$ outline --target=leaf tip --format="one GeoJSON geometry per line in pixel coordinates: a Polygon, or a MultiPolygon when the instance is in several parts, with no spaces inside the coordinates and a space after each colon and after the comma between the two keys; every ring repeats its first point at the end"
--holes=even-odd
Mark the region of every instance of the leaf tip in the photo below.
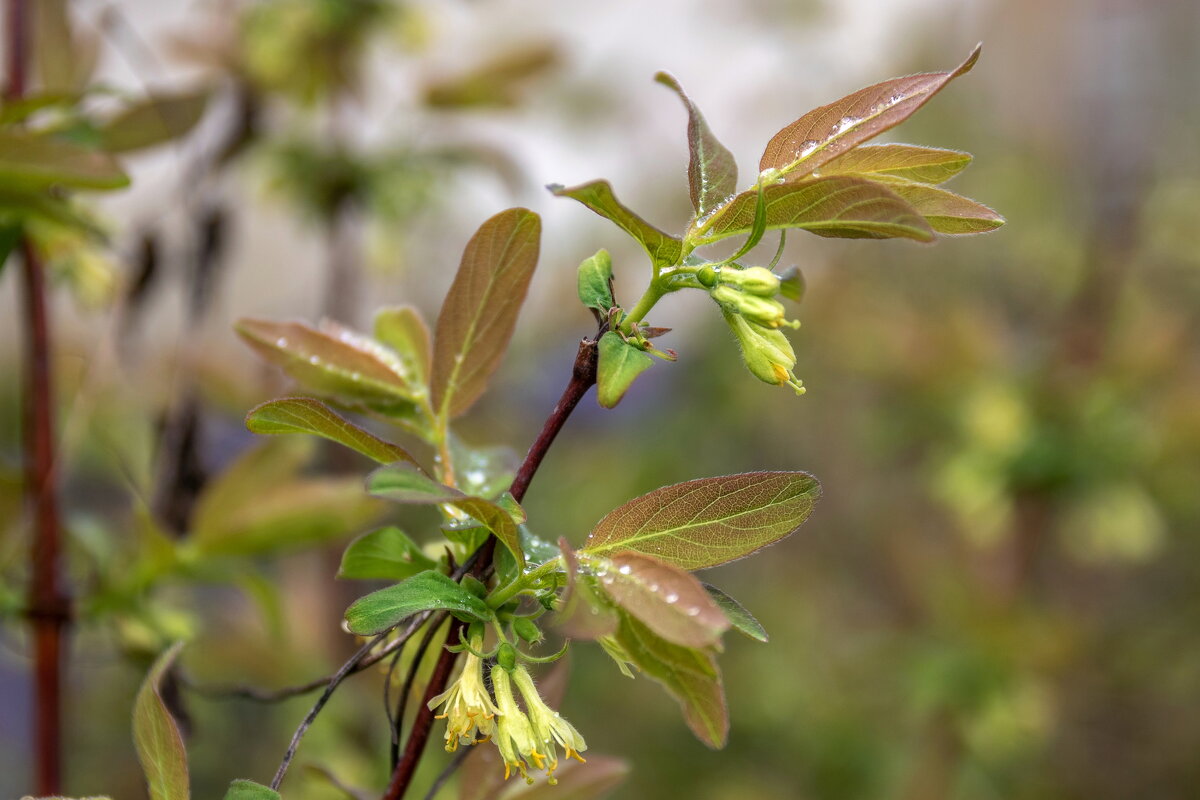
{"type": "Polygon", "coordinates": [[[982,46],[982,42],[978,42],[965,61],[953,72],[951,77],[957,77],[967,73],[974,67],[981,54],[982,46]]]}

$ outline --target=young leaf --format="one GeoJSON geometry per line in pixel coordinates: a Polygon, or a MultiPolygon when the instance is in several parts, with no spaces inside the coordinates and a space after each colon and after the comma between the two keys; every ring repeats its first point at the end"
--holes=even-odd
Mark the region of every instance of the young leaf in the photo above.
{"type": "Polygon", "coordinates": [[[807,518],[820,493],[819,482],[804,472],[754,472],[695,480],[661,488],[633,500],[606,515],[589,535],[583,551],[593,555],[609,555],[622,549],[642,552],[689,571],[719,565],[748,555],[793,533],[807,518]]]}
{"type": "Polygon", "coordinates": [[[105,190],[123,188],[129,184],[129,179],[112,156],[63,140],[11,128],[0,131],[0,184],[9,189],[40,189],[58,185],[74,188],[105,190]]]}
{"type": "Polygon", "coordinates": [[[879,176],[887,186],[915,208],[937,233],[952,235],[991,232],[1006,223],[1003,217],[988,207],[942,188],[899,178],[890,178],[879,176]]]}
{"type": "Polygon", "coordinates": [[[672,643],[693,648],[703,648],[717,645],[730,622],[698,580],[688,572],[647,555],[629,551],[615,553],[609,559],[599,559],[593,566],[602,587],[619,606],[645,624],[651,631],[672,643]]]}
{"type": "Polygon", "coordinates": [[[633,664],[645,674],[662,684],[679,702],[688,725],[700,741],[713,748],[723,747],[728,733],[728,714],[720,674],[714,659],[709,653],[673,644],[658,636],[646,626],[626,613],[621,613],[619,626],[615,636],[616,641],[633,664]]]}
{"type": "Polygon", "coordinates": [[[430,504],[447,504],[452,505],[464,512],[490,531],[511,551],[522,569],[525,565],[525,558],[521,546],[518,528],[509,513],[499,506],[485,499],[466,495],[454,488],[438,483],[409,465],[397,464],[375,470],[367,478],[367,489],[370,494],[403,503],[430,504]]]}
{"type": "Polygon", "coordinates": [[[281,795],[276,791],[253,781],[245,779],[237,779],[232,781],[223,800],[281,800],[281,795]]]}
{"type": "Polygon", "coordinates": [[[407,369],[413,383],[423,386],[428,386],[431,373],[432,350],[430,333],[424,320],[416,309],[410,307],[382,308],[376,315],[374,321],[374,336],[383,344],[392,349],[407,369]]]}
{"type": "Polygon", "coordinates": [[[296,397],[274,400],[260,405],[250,411],[246,418],[246,426],[250,431],[260,434],[277,434],[304,433],[319,436],[346,446],[382,464],[404,461],[416,465],[415,459],[401,447],[379,438],[342,418],[321,402],[313,399],[296,397]]]}
{"type": "Polygon", "coordinates": [[[435,566],[435,562],[426,556],[419,546],[397,527],[389,526],[364,535],[353,541],[344,552],[337,577],[349,579],[372,579],[403,580],[435,566]]]}
{"type": "Polygon", "coordinates": [[[614,331],[608,331],[601,336],[598,347],[597,389],[599,402],[602,407],[613,408],[618,404],[634,380],[653,364],[653,359],[646,353],[624,339],[614,331]]]}
{"type": "Polygon", "coordinates": [[[607,250],[602,249],[581,263],[577,274],[578,296],[584,306],[598,311],[601,315],[606,314],[615,304],[611,288],[611,282],[613,277],[611,257],[607,250]]]}
{"type": "Polygon", "coordinates": [[[869,177],[880,175],[896,177],[928,184],[940,184],[952,178],[968,166],[972,159],[971,154],[953,150],[901,144],[883,144],[879,145],[864,145],[844,153],[826,164],[820,169],[821,175],[854,174],[869,177]]]}
{"type": "Polygon", "coordinates": [[[133,731],[135,747],[147,781],[151,800],[188,800],[190,794],[187,756],[182,737],[160,694],[160,682],[170,668],[182,647],[180,641],[160,655],[148,673],[137,695],[133,713],[133,731]]]}
{"type": "Polygon", "coordinates": [[[499,365],[512,334],[538,259],[541,227],[540,218],[528,209],[512,208],[492,217],[482,225],[467,244],[457,273],[440,312],[436,327],[431,390],[435,410],[447,419],[464,413],[484,391],[489,377],[499,365]]]}
{"type": "Polygon", "coordinates": [[[806,287],[806,283],[802,273],[798,267],[793,266],[780,275],[780,294],[784,297],[792,301],[797,303],[801,301],[805,292],[806,287]]]}
{"type": "MultiPolygon", "coordinates": [[[[825,237],[848,238],[884,238],[901,237],[930,242],[935,236],[929,223],[906,201],[884,184],[852,176],[831,176],[765,187],[764,193],[766,229],[800,228],[825,237]]],[[[698,247],[731,236],[749,234],[754,230],[759,197],[757,189],[741,193],[690,233],[688,240],[698,247]]]]}
{"type": "Polygon", "coordinates": [[[575,199],[599,215],[612,221],[641,244],[656,267],[665,267],[679,263],[683,253],[683,245],[680,240],[661,231],[632,212],[616,199],[610,184],[602,179],[570,188],[552,184],[547,188],[557,196],[575,199]]]}
{"type": "Polygon", "coordinates": [[[981,47],[977,46],[963,63],[952,71],[921,74],[892,79],[860,90],[830,104],[814,109],[783,129],[770,140],[760,161],[760,173],[773,169],[775,177],[785,176],[791,179],[801,179],[844,153],[904,121],[955,78],[969,71],[978,59],[981,47]]]}
{"type": "Polygon", "coordinates": [[[491,616],[491,611],[484,602],[452,579],[438,572],[426,570],[402,582],[367,595],[354,602],[347,610],[345,616],[349,631],[358,635],[375,635],[396,626],[412,615],[429,610],[447,610],[461,619],[487,621],[491,616]]]}
{"type": "Polygon", "coordinates": [[[732,153],[721,144],[710,130],[701,112],[688,97],[674,77],[664,72],[658,72],[654,79],[676,92],[684,104],[689,116],[687,133],[690,153],[688,170],[690,197],[697,216],[702,217],[710,213],[735,194],[737,187],[737,165],[732,153]]]}
{"type": "Polygon", "coordinates": [[[704,583],[703,588],[708,592],[712,599],[725,615],[733,627],[750,638],[766,643],[769,637],[761,624],[749,611],[736,600],[720,589],[710,584],[704,583]]]}
{"type": "Polygon", "coordinates": [[[302,323],[283,323],[252,319],[241,319],[235,327],[237,333],[264,359],[280,367],[290,376],[309,389],[323,395],[370,403],[412,402],[418,391],[402,372],[394,357],[389,361],[382,347],[370,348],[359,341],[321,331],[302,323]]]}
{"type": "Polygon", "coordinates": [[[174,95],[153,96],[124,110],[102,126],[98,131],[102,149],[112,153],[121,153],[158,145],[185,135],[195,127],[202,117],[210,94],[207,89],[174,95]]]}
{"type": "Polygon", "coordinates": [[[565,538],[559,538],[558,545],[566,567],[567,587],[561,597],[555,621],[560,630],[568,637],[589,640],[594,640],[614,633],[618,624],[617,612],[597,596],[596,590],[581,573],[578,556],[565,538]]]}

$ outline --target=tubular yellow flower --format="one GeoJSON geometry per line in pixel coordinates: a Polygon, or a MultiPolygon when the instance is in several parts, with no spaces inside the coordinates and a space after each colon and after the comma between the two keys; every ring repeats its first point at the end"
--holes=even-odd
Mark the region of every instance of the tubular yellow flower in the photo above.
{"type": "Polygon", "coordinates": [[[735,335],[742,353],[744,363],[751,373],[764,382],[775,385],[788,385],[798,394],[803,394],[805,390],[802,384],[792,371],[796,362],[794,351],[786,337],[781,331],[759,325],[738,314],[723,309],[724,317],[735,335]]]}
{"type": "Polygon", "coordinates": [[[456,751],[459,745],[473,745],[488,738],[493,734],[495,726],[494,718],[500,711],[489,695],[484,683],[481,658],[468,653],[460,676],[448,690],[429,701],[430,709],[443,706],[442,713],[435,718],[448,720],[445,738],[445,749],[450,752],[456,751]]]}
{"type": "Polygon", "coordinates": [[[505,765],[505,780],[509,778],[513,769],[517,770],[529,784],[534,780],[527,774],[527,768],[531,762],[535,769],[544,769],[546,756],[537,750],[537,744],[530,720],[520,709],[513,695],[510,676],[502,666],[496,664],[490,672],[499,712],[496,728],[495,741],[505,765]]]}
{"type": "Polygon", "coordinates": [[[564,749],[565,757],[584,762],[580,752],[586,750],[587,746],[583,738],[575,728],[556,711],[548,707],[539,694],[530,675],[524,666],[518,666],[512,675],[512,679],[520,691],[525,703],[535,738],[544,747],[547,760],[548,781],[552,784],[556,782],[553,774],[558,764],[555,746],[555,742],[564,749]]]}

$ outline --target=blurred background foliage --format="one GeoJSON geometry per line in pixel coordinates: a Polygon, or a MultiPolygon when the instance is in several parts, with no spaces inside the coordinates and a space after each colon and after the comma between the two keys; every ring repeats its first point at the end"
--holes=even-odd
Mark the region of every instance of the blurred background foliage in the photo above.
{"type": "MultiPolygon", "coordinates": [[[[620,798],[1187,798],[1200,779],[1200,199],[1198,6],[1193,2],[974,0],[605,3],[602,7],[529,0],[434,2],[279,0],[177,4],[124,0],[103,5],[39,2],[38,87],[87,94],[44,112],[85,141],[115,115],[159,94],[206,100],[143,116],[123,161],[133,187],[81,205],[105,238],[60,229],[38,238],[56,281],[62,479],[74,593],[81,598],[69,677],[68,789],[136,798],[144,791],[127,730],[133,695],[152,654],[183,636],[185,673],[197,681],[278,686],[327,673],[351,644],[336,626],[345,603],[369,587],[335,585],[336,554],[288,554],[298,544],[349,541],[384,513],[355,490],[365,464],[282,440],[263,446],[241,428],[242,414],[287,386],[234,339],[231,321],[243,315],[337,320],[362,327],[376,305],[409,301],[433,315],[469,232],[500,206],[526,204],[547,219],[542,264],[502,380],[465,425],[470,444],[525,448],[557,396],[590,318],[573,300],[574,265],[603,245],[614,253],[619,298],[635,298],[647,273],[636,250],[599,219],[540,190],[541,183],[608,177],[631,206],[666,228],[686,218],[684,125],[676,99],[649,80],[658,68],[675,74],[746,169],[770,133],[813,106],[890,75],[944,68],[984,39],[981,64],[890,138],[967,149],[977,160],[955,188],[998,208],[1010,223],[996,235],[929,246],[790,238],[784,257],[809,279],[796,344],[804,398],[745,379],[720,320],[699,296],[663,305],[680,363],[652,369],[612,413],[587,402],[563,433],[525,503],[536,531],[577,542],[606,511],[642,491],[687,478],[761,468],[808,469],[823,481],[826,496],[801,533],[753,561],[722,568],[719,582],[758,616],[773,637],[767,646],[731,637],[723,661],[734,723],[728,750],[711,754],[688,735],[674,707],[647,681],[620,678],[596,648],[579,648],[564,709],[595,749],[634,763],[620,798]]],[[[265,706],[184,692],[195,795],[217,795],[233,777],[269,778],[307,701],[265,706]]],[[[19,322],[14,269],[0,274],[0,606],[14,616],[23,602],[27,520],[20,506],[19,322]]],[[[315,725],[299,756],[352,784],[377,788],[386,781],[386,729],[375,682],[360,677],[315,725]]],[[[0,642],[0,796],[19,796],[27,787],[29,694],[23,629],[6,624],[0,642]]],[[[314,771],[289,782],[293,798],[343,797],[314,771]]],[[[427,783],[444,762],[427,757],[427,783]]]]}

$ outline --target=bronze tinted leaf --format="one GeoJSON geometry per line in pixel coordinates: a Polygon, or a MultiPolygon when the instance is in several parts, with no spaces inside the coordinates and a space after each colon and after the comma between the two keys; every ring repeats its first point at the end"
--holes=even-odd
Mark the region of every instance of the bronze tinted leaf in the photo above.
{"type": "Polygon", "coordinates": [[[374,334],[378,341],[392,349],[405,365],[413,381],[421,385],[427,385],[430,379],[432,354],[431,339],[428,327],[418,311],[410,307],[382,308],[376,315],[374,321],[374,334]]]}
{"type": "Polygon", "coordinates": [[[952,71],[920,74],[891,79],[860,90],[830,104],[814,109],[780,131],[769,142],[760,161],[760,172],[774,170],[776,176],[786,176],[790,179],[801,179],[844,153],[904,121],[955,78],[969,71],[977,61],[981,50],[978,45],[963,63],[952,71]]]}
{"type": "Polygon", "coordinates": [[[129,184],[129,179],[115,159],[107,153],[86,148],[67,141],[12,128],[0,131],[0,184],[9,189],[38,189],[58,185],[74,188],[103,190],[123,188],[129,184]]]}
{"type": "Polygon", "coordinates": [[[737,165],[732,153],[722,145],[709,128],[702,114],[686,94],[676,79],[665,72],[658,72],[654,79],[675,91],[682,101],[688,113],[689,119],[687,131],[690,157],[688,170],[690,197],[697,216],[703,216],[711,212],[737,192],[737,165]]]}
{"type": "Polygon", "coordinates": [[[319,436],[343,445],[382,464],[405,461],[416,465],[415,459],[409,453],[399,446],[379,438],[339,416],[326,405],[314,398],[281,398],[267,402],[251,410],[246,418],[246,426],[252,432],[262,434],[278,434],[303,433],[319,436]]]}
{"type": "Polygon", "coordinates": [[[1005,219],[989,207],[942,188],[899,178],[880,177],[887,187],[902,197],[918,211],[936,232],[949,235],[982,233],[995,230],[1005,224],[1005,219]]]}
{"type": "Polygon", "coordinates": [[[98,132],[103,149],[116,154],[151,147],[184,136],[196,126],[203,116],[210,92],[206,89],[181,94],[152,96],[124,110],[101,127],[98,132]]]}
{"type": "Polygon", "coordinates": [[[548,187],[554,195],[569,197],[578,201],[601,216],[610,220],[640,243],[657,267],[676,265],[682,257],[683,247],[680,240],[665,233],[641,218],[619,202],[614,195],[610,184],[603,179],[570,188],[554,185],[548,187]]]}
{"type": "Polygon", "coordinates": [[[823,176],[839,174],[855,174],[870,177],[877,175],[891,176],[928,184],[940,184],[955,176],[970,164],[972,156],[966,152],[896,143],[896,144],[864,145],[853,149],[832,160],[819,169],[823,176]]]}
{"type": "Polygon", "coordinates": [[[598,559],[593,567],[603,588],[618,605],[638,619],[656,634],[670,642],[687,647],[702,648],[718,645],[721,636],[730,626],[730,622],[699,581],[688,572],[651,556],[631,551],[617,552],[606,559],[598,559]]]}
{"type": "Polygon", "coordinates": [[[651,555],[689,571],[725,563],[748,555],[793,533],[807,518],[820,494],[819,482],[804,472],[754,472],[695,480],[661,488],[633,500],[604,516],[589,536],[583,551],[595,555],[609,555],[625,549],[651,555]]]}
{"type": "Polygon", "coordinates": [[[457,273],[441,310],[436,327],[431,390],[435,410],[449,418],[464,413],[485,390],[488,379],[503,358],[538,259],[541,225],[539,217],[528,209],[514,208],[500,213],[486,221],[468,242],[457,273]]]}
{"type": "Polygon", "coordinates": [[[137,695],[133,713],[133,735],[138,758],[145,774],[151,800],[188,800],[190,793],[187,754],[181,734],[161,695],[160,685],[163,677],[170,668],[182,647],[181,641],[172,646],[157,659],[146,677],[137,695]]]}

